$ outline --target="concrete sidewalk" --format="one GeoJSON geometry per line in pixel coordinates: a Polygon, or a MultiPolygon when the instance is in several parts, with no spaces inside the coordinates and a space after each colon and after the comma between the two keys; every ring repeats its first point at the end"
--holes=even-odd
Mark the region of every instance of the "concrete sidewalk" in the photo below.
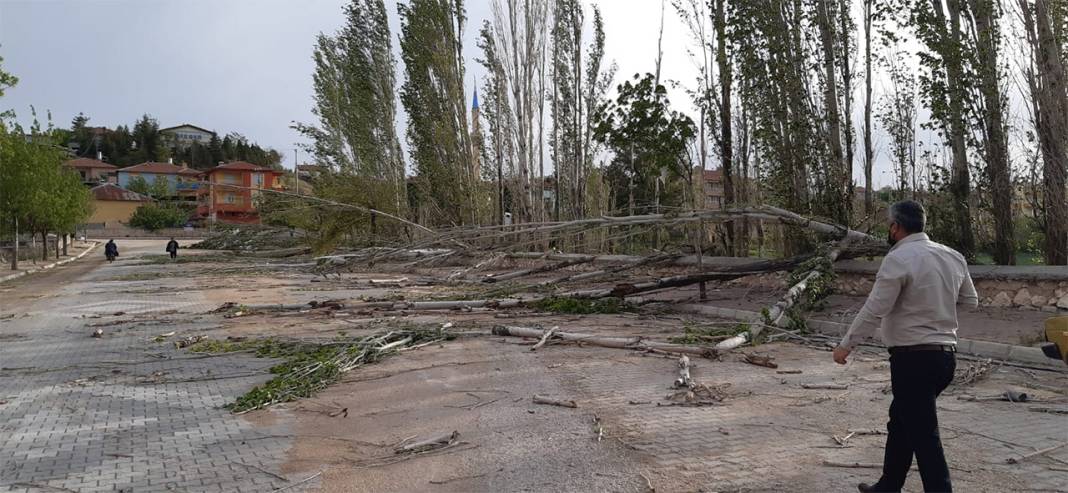
{"type": "Polygon", "coordinates": [[[83,257],[93,250],[100,243],[95,241],[81,241],[75,240],[68,248],[68,254],[64,259],[45,264],[35,264],[31,261],[21,261],[19,264],[19,269],[13,272],[0,276],[0,283],[38,272],[54,268],[74,261],[83,257]]]}

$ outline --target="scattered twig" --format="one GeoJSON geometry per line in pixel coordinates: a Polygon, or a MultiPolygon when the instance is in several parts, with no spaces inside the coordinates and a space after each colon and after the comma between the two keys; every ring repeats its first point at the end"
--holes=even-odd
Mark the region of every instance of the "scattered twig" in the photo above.
{"type": "Polygon", "coordinates": [[[441,485],[456,481],[480,478],[486,475],[486,473],[481,473],[481,474],[466,476],[460,476],[452,478],[445,480],[430,480],[429,482],[430,484],[441,485]]]}
{"type": "MultiPolygon", "coordinates": [[[[828,467],[851,468],[866,468],[879,469],[883,467],[883,465],[878,463],[850,462],[843,462],[827,460],[823,460],[822,465],[828,467]]],[[[917,471],[918,467],[913,466],[912,469],[917,471]]]]}
{"type": "Polygon", "coordinates": [[[1060,444],[1042,449],[1014,458],[1010,458],[1006,459],[1006,464],[1017,464],[1025,460],[1033,457],[1040,456],[1055,450],[1059,449],[1068,445],[1068,441],[1060,444]]]}
{"type": "Polygon", "coordinates": [[[843,390],[848,389],[848,385],[844,384],[828,383],[821,383],[807,384],[808,383],[800,385],[805,389],[832,390],[843,390]]]}
{"type": "Polygon", "coordinates": [[[790,370],[779,370],[775,373],[780,374],[801,374],[803,370],[792,369],[790,370]]]}
{"type": "Polygon", "coordinates": [[[648,491],[650,492],[654,492],[656,491],[652,484],[650,480],[644,473],[640,472],[639,471],[639,476],[645,481],[645,485],[648,491]]]}
{"type": "Polygon", "coordinates": [[[252,469],[275,478],[287,482],[291,482],[288,478],[263,469],[257,466],[234,461],[230,461],[231,464],[242,466],[247,468],[252,469]]]}
{"type": "Polygon", "coordinates": [[[1039,407],[1029,407],[1028,410],[1034,412],[1041,412],[1055,414],[1068,414],[1068,408],[1061,408],[1039,407]]]}
{"type": "Polygon", "coordinates": [[[537,343],[529,349],[532,351],[535,351],[545,345],[546,343],[553,335],[559,327],[555,326],[545,331],[538,343],[537,343]]]}
{"type": "Polygon", "coordinates": [[[744,354],[743,361],[749,364],[770,368],[778,368],[777,364],[773,362],[773,357],[769,356],[758,355],[752,354],[744,354]]]}
{"type": "Polygon", "coordinates": [[[426,452],[448,446],[454,444],[456,440],[460,435],[458,431],[453,431],[435,435],[430,437],[407,445],[401,446],[395,449],[395,454],[406,454],[426,452]]]}
{"type": "Polygon", "coordinates": [[[563,400],[546,397],[535,394],[532,398],[532,401],[536,404],[541,404],[572,408],[576,408],[578,407],[577,403],[573,400],[563,400]]]}
{"type": "Polygon", "coordinates": [[[323,471],[320,471],[309,477],[292,484],[288,485],[284,487],[272,490],[276,492],[288,490],[293,488],[302,484],[313,480],[321,475],[323,471]]]}

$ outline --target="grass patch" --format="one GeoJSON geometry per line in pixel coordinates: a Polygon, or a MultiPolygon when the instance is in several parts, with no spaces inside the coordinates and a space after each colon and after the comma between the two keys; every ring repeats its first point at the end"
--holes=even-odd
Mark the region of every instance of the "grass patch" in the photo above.
{"type": "Polygon", "coordinates": [[[564,297],[547,297],[529,303],[526,305],[541,311],[565,314],[609,314],[638,311],[637,306],[618,298],[583,299],[564,297]]]}
{"type": "Polygon", "coordinates": [[[276,376],[267,382],[254,388],[225,407],[232,412],[241,413],[264,408],[274,404],[309,397],[333,384],[347,371],[379,360],[403,348],[436,341],[450,340],[453,336],[440,329],[416,328],[357,338],[345,339],[342,335],[330,342],[316,342],[281,340],[272,338],[238,341],[205,340],[190,346],[189,351],[205,353],[224,353],[242,351],[254,351],[256,357],[282,359],[280,363],[270,368],[270,373],[276,376]]]}

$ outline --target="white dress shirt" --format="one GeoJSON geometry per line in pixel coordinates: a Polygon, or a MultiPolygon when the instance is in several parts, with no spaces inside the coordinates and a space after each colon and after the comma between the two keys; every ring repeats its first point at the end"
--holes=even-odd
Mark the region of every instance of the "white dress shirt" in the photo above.
{"type": "Polygon", "coordinates": [[[869,296],[840,343],[842,347],[852,349],[880,326],[883,341],[888,347],[933,344],[956,345],[958,322],[956,304],[963,304],[973,308],[978,306],[978,297],[964,258],[960,253],[944,245],[931,241],[925,233],[915,233],[904,238],[891,248],[881,265],[869,296]]]}

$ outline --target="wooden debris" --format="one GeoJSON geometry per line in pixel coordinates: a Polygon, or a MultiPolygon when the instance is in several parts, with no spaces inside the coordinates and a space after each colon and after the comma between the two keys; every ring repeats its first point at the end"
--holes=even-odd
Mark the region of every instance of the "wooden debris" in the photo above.
{"type": "Polygon", "coordinates": [[[420,453],[442,448],[452,444],[456,442],[460,435],[458,431],[443,433],[436,435],[395,448],[395,454],[405,454],[420,453]]]}
{"type": "Polygon", "coordinates": [[[695,385],[690,373],[690,359],[684,355],[678,359],[679,377],[675,380],[674,384],[675,388],[684,387],[691,390],[695,385]]]}
{"type": "Polygon", "coordinates": [[[185,338],[177,340],[174,343],[176,349],[184,348],[195,344],[207,338],[206,336],[200,335],[195,335],[193,336],[189,336],[185,338]]]}
{"type": "Polygon", "coordinates": [[[851,438],[857,434],[851,432],[844,436],[845,437],[840,437],[836,435],[832,435],[832,438],[839,446],[844,447],[846,446],[846,442],[851,438]]]}
{"type": "Polygon", "coordinates": [[[559,327],[555,326],[545,331],[538,343],[537,343],[529,349],[532,351],[535,351],[546,344],[550,338],[551,338],[558,328],[559,327]]]}
{"type": "Polygon", "coordinates": [[[1035,451],[1016,458],[1010,458],[1006,459],[1006,463],[1011,464],[1017,464],[1027,459],[1043,455],[1052,451],[1059,449],[1068,445],[1068,441],[1060,444],[1035,451]]]}
{"type": "Polygon", "coordinates": [[[773,357],[769,356],[765,356],[752,354],[744,354],[743,361],[749,364],[771,368],[778,368],[777,364],[773,362],[773,357]]]}
{"type": "Polygon", "coordinates": [[[847,430],[849,434],[858,436],[863,435],[886,435],[887,433],[886,431],[877,429],[851,429],[847,430]]]}
{"type": "Polygon", "coordinates": [[[807,389],[832,390],[844,390],[848,389],[848,385],[844,384],[828,383],[818,383],[810,384],[806,383],[802,384],[802,388],[807,389]]]}
{"type": "Polygon", "coordinates": [[[984,378],[993,367],[992,362],[990,358],[976,362],[975,364],[969,365],[965,368],[957,371],[953,379],[953,385],[959,387],[964,387],[972,384],[984,378]]]}
{"type": "Polygon", "coordinates": [[[1020,402],[1027,402],[1031,401],[1031,397],[1029,394],[1012,390],[1007,390],[998,395],[988,396],[984,396],[964,395],[958,396],[958,400],[975,401],[997,401],[1020,402]]]}
{"type": "Polygon", "coordinates": [[[344,418],[347,418],[348,414],[348,409],[349,408],[345,407],[339,410],[332,412],[327,415],[330,417],[335,417],[340,416],[344,418]]]}
{"type": "Polygon", "coordinates": [[[1055,414],[1064,414],[1068,415],[1068,408],[1062,408],[1040,407],[1029,407],[1028,410],[1034,412],[1041,412],[1055,414]]]}
{"type": "Polygon", "coordinates": [[[789,370],[779,370],[775,373],[780,374],[801,374],[803,370],[791,369],[789,370]]]}
{"type": "Polygon", "coordinates": [[[591,262],[597,257],[592,256],[588,256],[572,260],[569,260],[558,263],[531,268],[503,274],[487,276],[481,280],[486,283],[491,283],[519,278],[520,277],[557,270],[564,268],[591,262]]]}
{"type": "MultiPolygon", "coordinates": [[[[822,461],[823,466],[831,467],[850,468],[865,468],[880,469],[884,466],[880,463],[849,462],[843,462],[827,460],[822,461]]],[[[918,470],[917,466],[913,466],[912,470],[918,470]]]]}
{"type": "Polygon", "coordinates": [[[535,394],[532,398],[533,403],[557,406],[571,408],[577,408],[578,406],[574,400],[565,400],[555,399],[535,394]]]}
{"type": "MultiPolygon", "coordinates": [[[[672,353],[697,355],[705,357],[714,357],[718,354],[714,349],[707,347],[655,342],[639,337],[604,337],[587,334],[559,332],[554,333],[554,338],[566,341],[579,342],[601,347],[643,351],[658,350],[672,353]]],[[[492,335],[501,336],[539,338],[545,333],[540,329],[509,326],[500,326],[492,328],[492,335]]]]}

